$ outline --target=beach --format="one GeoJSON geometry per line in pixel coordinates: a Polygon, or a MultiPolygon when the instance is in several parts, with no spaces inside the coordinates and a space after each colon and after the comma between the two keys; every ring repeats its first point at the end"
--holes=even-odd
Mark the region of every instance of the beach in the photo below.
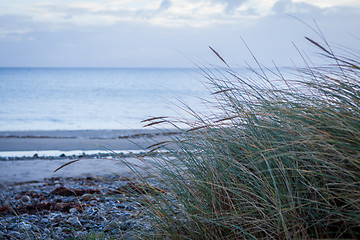
{"type": "Polygon", "coordinates": [[[74,130],[72,131],[7,131],[0,132],[0,184],[29,181],[37,181],[44,178],[59,177],[100,176],[115,174],[129,177],[132,173],[122,162],[121,158],[125,158],[130,162],[140,163],[134,155],[146,152],[148,147],[157,142],[164,141],[177,132],[168,130],[161,131],[157,130],[74,130]],[[81,159],[81,160],[56,172],[53,172],[59,167],[75,159],[81,159]]]}
{"type": "MultiPolygon", "coordinates": [[[[104,237],[118,237],[131,238],[140,232],[151,232],[151,226],[144,211],[147,211],[141,203],[146,195],[151,194],[147,192],[148,185],[142,185],[136,180],[136,176],[127,165],[135,166],[149,180],[154,156],[146,156],[147,148],[156,142],[165,140],[177,133],[173,131],[143,130],[75,130],[71,131],[0,131],[0,238],[24,239],[30,236],[41,238],[61,239],[74,238],[85,239],[93,234],[99,234],[104,237]]],[[[151,190],[156,189],[160,191],[166,191],[157,180],[153,180],[151,190]]]]}

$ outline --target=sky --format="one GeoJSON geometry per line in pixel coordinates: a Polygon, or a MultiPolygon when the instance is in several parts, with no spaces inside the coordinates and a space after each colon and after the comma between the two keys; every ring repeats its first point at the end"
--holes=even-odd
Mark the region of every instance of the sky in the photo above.
{"type": "Polygon", "coordinates": [[[288,66],[301,60],[297,48],[311,55],[317,50],[304,39],[304,35],[320,42],[318,34],[314,30],[317,25],[327,40],[336,48],[344,47],[354,49],[360,45],[360,0],[354,0],[177,0],[63,0],[59,1],[39,0],[0,0],[0,67],[164,67],[168,68],[179,67],[194,67],[198,64],[204,65],[209,64],[222,65],[208,45],[215,49],[232,67],[255,64],[248,49],[265,65],[288,66]]]}

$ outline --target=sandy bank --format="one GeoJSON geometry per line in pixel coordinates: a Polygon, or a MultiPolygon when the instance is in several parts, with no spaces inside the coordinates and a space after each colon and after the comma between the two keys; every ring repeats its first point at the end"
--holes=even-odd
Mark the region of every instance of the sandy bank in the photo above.
{"type": "MultiPolygon", "coordinates": [[[[45,178],[58,177],[73,177],[102,176],[117,175],[123,177],[131,177],[134,175],[131,171],[121,160],[99,159],[82,159],[79,161],[65,167],[56,172],[53,172],[61,166],[71,161],[70,159],[58,160],[34,159],[32,160],[2,161],[0,161],[0,184],[4,184],[17,182],[40,181],[45,178]]],[[[152,158],[146,157],[143,162],[136,158],[126,158],[126,161],[138,165],[145,169],[150,167],[146,164],[151,164],[152,158]]]]}
{"type": "Polygon", "coordinates": [[[177,132],[169,130],[158,131],[160,130],[75,130],[73,131],[16,131],[0,132],[0,151],[32,151],[55,150],[67,151],[76,150],[97,150],[101,149],[122,150],[138,150],[145,149],[149,146],[157,142],[166,140],[177,132]]]}

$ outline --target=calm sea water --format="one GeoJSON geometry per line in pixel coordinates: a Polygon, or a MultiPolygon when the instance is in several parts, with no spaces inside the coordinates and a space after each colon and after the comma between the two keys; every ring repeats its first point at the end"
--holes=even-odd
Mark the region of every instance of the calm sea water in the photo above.
{"type": "Polygon", "coordinates": [[[115,69],[93,68],[80,69],[72,68],[0,68],[0,131],[15,130],[63,130],[86,129],[140,129],[143,125],[140,121],[152,116],[174,116],[178,110],[173,104],[179,104],[179,98],[193,106],[200,106],[199,98],[209,96],[208,92],[201,82],[201,77],[199,71],[195,69],[115,69]]]}

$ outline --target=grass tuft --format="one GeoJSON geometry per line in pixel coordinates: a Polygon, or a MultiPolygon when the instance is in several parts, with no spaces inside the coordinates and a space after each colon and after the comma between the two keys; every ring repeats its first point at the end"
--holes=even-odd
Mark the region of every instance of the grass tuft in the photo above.
{"type": "MultiPolygon", "coordinates": [[[[322,55],[332,62],[326,67],[309,66],[296,74],[297,77],[286,77],[278,71],[272,73],[278,78],[272,79],[261,69],[257,71],[251,69],[252,75],[243,76],[230,68],[215,50],[211,49],[227,67],[214,70],[203,69],[204,77],[209,81],[212,94],[216,100],[214,114],[204,116],[189,109],[189,113],[194,117],[194,121],[187,121],[188,128],[184,130],[180,138],[173,138],[172,143],[177,146],[169,149],[170,153],[157,162],[156,176],[168,189],[167,194],[160,194],[148,202],[152,220],[157,231],[154,238],[183,239],[296,239],[319,238],[356,238],[360,235],[360,58],[354,54],[350,56],[337,56],[327,44],[322,45],[311,39],[306,39],[320,50],[322,55]]],[[[156,126],[165,122],[175,126],[177,121],[171,122],[170,118],[154,118],[146,121],[147,126],[156,126]]],[[[166,144],[160,143],[153,148],[166,144]]]]}

